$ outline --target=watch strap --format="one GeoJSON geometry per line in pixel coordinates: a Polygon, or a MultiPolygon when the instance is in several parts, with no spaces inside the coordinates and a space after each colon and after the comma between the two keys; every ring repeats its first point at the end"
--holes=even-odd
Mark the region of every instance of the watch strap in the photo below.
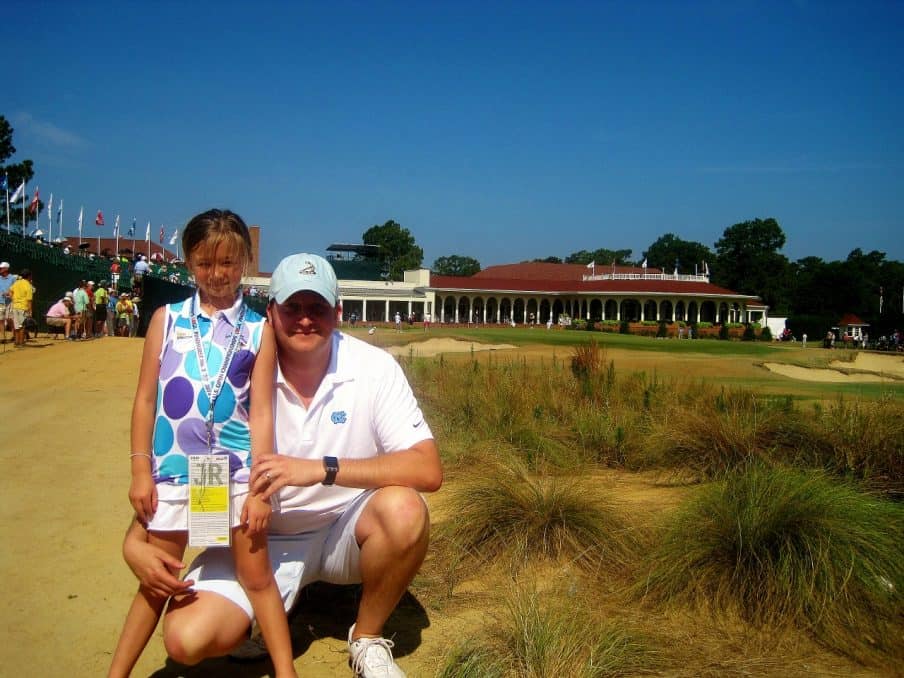
{"type": "Polygon", "coordinates": [[[334,485],[336,476],[339,470],[339,465],[337,457],[327,456],[323,456],[323,462],[325,474],[322,484],[326,486],[334,485]]]}

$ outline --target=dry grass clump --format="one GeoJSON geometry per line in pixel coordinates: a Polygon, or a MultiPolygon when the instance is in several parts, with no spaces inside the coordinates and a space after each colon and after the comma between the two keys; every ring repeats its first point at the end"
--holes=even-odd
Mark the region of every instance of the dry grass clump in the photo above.
{"type": "Polygon", "coordinates": [[[580,678],[596,678],[645,674],[656,666],[658,657],[647,639],[618,623],[603,618],[572,597],[542,596],[536,592],[515,589],[510,595],[505,605],[505,617],[488,628],[482,637],[466,639],[448,654],[436,675],[442,678],[548,678],[553,675],[580,678]]]}
{"type": "Polygon", "coordinates": [[[681,601],[734,613],[755,624],[778,627],[789,623],[808,631],[831,648],[862,661],[890,665],[904,660],[902,611],[904,607],[904,506],[862,494],[825,474],[751,465],[704,489],[677,514],[669,518],[657,546],[648,557],[648,571],[637,591],[650,600],[664,602],[681,601]]]}
{"type": "Polygon", "coordinates": [[[634,556],[637,546],[637,534],[618,510],[573,481],[555,477],[531,477],[522,469],[491,465],[482,469],[480,474],[461,481],[447,490],[446,509],[453,518],[442,523],[438,531],[439,543],[445,541],[453,548],[483,562],[504,559],[516,568],[538,559],[571,562],[586,572],[596,572],[601,568],[609,572],[623,570],[634,556]]]}

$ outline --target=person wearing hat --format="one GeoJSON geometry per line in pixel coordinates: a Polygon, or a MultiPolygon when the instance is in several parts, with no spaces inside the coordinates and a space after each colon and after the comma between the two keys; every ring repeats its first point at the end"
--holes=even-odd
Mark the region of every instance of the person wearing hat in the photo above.
{"type": "Polygon", "coordinates": [[[87,290],[87,284],[84,280],[80,280],[78,287],[74,291],[74,308],[76,317],[75,330],[77,339],[90,339],[92,334],[91,329],[90,300],[87,290]]]}
{"type": "Polygon", "coordinates": [[[67,291],[64,296],[49,308],[46,315],[45,320],[48,327],[60,327],[64,328],[64,337],[71,340],[75,338],[70,336],[74,314],[73,292],[67,291]]]}
{"type": "MultiPolygon", "coordinates": [[[[393,642],[383,637],[383,627],[423,562],[428,544],[429,514],[420,493],[438,490],[444,475],[435,441],[402,370],[391,354],[337,330],[341,309],[336,275],[328,262],[315,254],[295,254],[282,260],[272,275],[267,313],[276,340],[278,369],[274,389],[276,453],[253,465],[250,482],[254,492],[278,496],[280,509],[270,521],[270,541],[276,579],[288,610],[303,586],[315,581],[362,585],[357,615],[348,632],[349,663],[356,676],[405,676],[392,657],[393,642]]],[[[143,526],[133,521],[123,544],[124,557],[144,588],[168,595],[195,592],[165,613],[164,640],[172,658],[185,665],[228,653],[246,658],[266,653],[258,636],[246,641],[252,617],[249,603],[235,577],[228,551],[208,548],[192,563],[183,582],[171,574],[183,565],[149,543],[143,526]]]]}
{"type": "Polygon", "coordinates": [[[10,287],[10,302],[12,314],[14,335],[14,342],[17,347],[24,347],[26,342],[25,320],[32,316],[34,289],[31,282],[32,274],[28,268],[22,270],[18,277],[10,287]]]}
{"type": "Polygon", "coordinates": [[[116,315],[117,321],[116,334],[120,336],[130,337],[130,330],[132,323],[133,308],[129,292],[122,292],[119,297],[116,307],[116,315]]]}
{"type": "Polygon", "coordinates": [[[4,261],[0,263],[0,324],[2,324],[2,340],[5,344],[6,339],[7,325],[12,321],[10,288],[17,278],[17,276],[10,273],[10,266],[9,262],[4,261]]]}

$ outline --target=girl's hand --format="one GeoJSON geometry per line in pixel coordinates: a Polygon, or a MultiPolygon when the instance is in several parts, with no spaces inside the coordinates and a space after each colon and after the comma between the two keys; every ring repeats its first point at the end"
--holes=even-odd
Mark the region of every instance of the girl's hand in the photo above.
{"type": "Polygon", "coordinates": [[[133,475],[129,492],[129,497],[131,504],[135,511],[139,522],[143,525],[147,525],[149,521],[153,518],[157,508],[157,491],[155,483],[152,476],[148,473],[141,473],[143,474],[133,475]]]}
{"type": "Polygon", "coordinates": [[[263,533],[267,530],[270,520],[272,511],[270,503],[264,500],[260,494],[249,494],[246,499],[242,515],[242,522],[246,525],[249,534],[263,533]]]}

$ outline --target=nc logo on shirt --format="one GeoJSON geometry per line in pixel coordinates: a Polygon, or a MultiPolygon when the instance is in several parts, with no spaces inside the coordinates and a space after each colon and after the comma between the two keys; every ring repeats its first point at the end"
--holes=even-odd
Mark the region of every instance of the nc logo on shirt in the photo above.
{"type": "Polygon", "coordinates": [[[334,411],[331,415],[331,419],[332,423],[337,424],[343,424],[347,422],[347,416],[345,411],[334,411]]]}

